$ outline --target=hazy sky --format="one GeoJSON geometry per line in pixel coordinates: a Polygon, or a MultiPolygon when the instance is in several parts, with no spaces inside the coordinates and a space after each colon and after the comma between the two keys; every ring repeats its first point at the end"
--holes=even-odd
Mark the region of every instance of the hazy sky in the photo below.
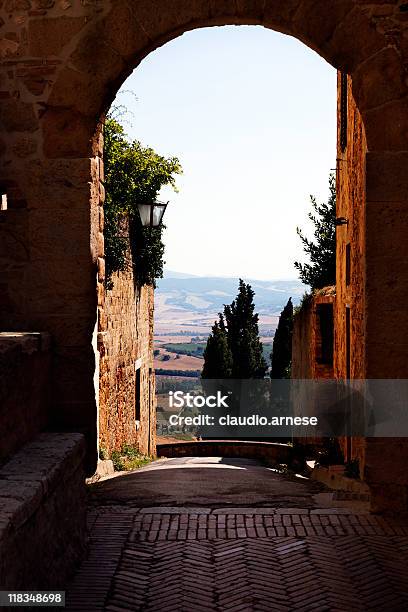
{"type": "Polygon", "coordinates": [[[228,26],[201,29],[184,34],[149,55],[123,85],[118,101],[133,111],[126,128],[129,135],[152,147],[161,154],[178,156],[185,172],[178,180],[179,194],[164,192],[162,197],[171,200],[165,218],[166,268],[201,275],[224,275],[263,279],[296,278],[293,260],[303,257],[295,226],[307,227],[310,193],[326,200],[328,193],[328,173],[335,166],[336,112],[336,71],[314,52],[295,39],[258,26],[228,26]]]}

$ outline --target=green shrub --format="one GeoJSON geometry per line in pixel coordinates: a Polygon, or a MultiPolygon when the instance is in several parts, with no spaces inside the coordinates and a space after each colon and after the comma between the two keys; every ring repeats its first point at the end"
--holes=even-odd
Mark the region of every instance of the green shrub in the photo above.
{"type": "Polygon", "coordinates": [[[106,118],[104,133],[105,190],[106,194],[104,207],[105,221],[104,233],[105,243],[106,281],[107,289],[112,288],[112,273],[126,270],[131,262],[135,269],[138,285],[149,284],[155,286],[155,278],[162,278],[164,247],[162,236],[163,225],[157,228],[147,228],[142,226],[138,210],[138,204],[143,203],[147,204],[155,202],[162,186],[168,185],[176,189],[174,176],[182,172],[179,161],[176,157],[166,158],[159,155],[151,148],[142,146],[139,141],[129,141],[122,126],[111,114],[106,118]]]}
{"type": "Polygon", "coordinates": [[[154,457],[141,454],[136,447],[129,445],[124,445],[120,451],[114,451],[111,453],[111,457],[115,470],[120,471],[125,471],[134,470],[144,466],[154,460],[154,457]]]}

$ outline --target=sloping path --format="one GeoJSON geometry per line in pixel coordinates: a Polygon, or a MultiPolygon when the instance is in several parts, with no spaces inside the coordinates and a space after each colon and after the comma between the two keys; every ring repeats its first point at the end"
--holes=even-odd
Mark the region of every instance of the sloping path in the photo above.
{"type": "Polygon", "coordinates": [[[93,485],[89,520],[90,544],[88,557],[67,589],[67,609],[80,611],[105,610],[120,612],[137,610],[183,612],[275,610],[334,611],[405,611],[408,607],[408,527],[398,522],[370,515],[362,508],[347,508],[342,501],[335,506],[329,493],[320,485],[305,479],[285,476],[246,460],[207,458],[186,458],[159,461],[141,470],[102,481],[93,485]]]}

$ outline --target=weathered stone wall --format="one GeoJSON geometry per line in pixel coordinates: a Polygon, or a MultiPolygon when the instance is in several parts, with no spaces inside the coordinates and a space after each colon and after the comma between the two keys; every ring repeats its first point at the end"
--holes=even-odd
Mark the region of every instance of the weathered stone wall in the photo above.
{"type": "Polygon", "coordinates": [[[43,433],[17,453],[0,471],[0,584],[2,589],[36,590],[65,588],[67,579],[81,559],[85,551],[86,529],[86,510],[84,460],[85,446],[83,436],[76,434],[43,433]]]}
{"type": "MultiPolygon", "coordinates": [[[[316,295],[305,301],[299,311],[295,313],[292,342],[292,363],[291,378],[295,380],[318,379],[328,379],[333,378],[333,365],[318,363],[317,356],[319,339],[317,307],[320,304],[332,304],[334,309],[336,299],[334,287],[329,287],[319,291],[316,295]]],[[[313,406],[314,400],[310,393],[310,389],[301,385],[292,389],[292,398],[294,405],[294,413],[300,416],[317,414],[313,406]]],[[[297,442],[301,445],[319,445],[323,444],[323,438],[311,435],[298,438],[297,442]]],[[[335,353],[335,336],[333,351],[335,353]]]]}
{"type": "Polygon", "coordinates": [[[293,447],[283,443],[276,443],[253,441],[213,440],[185,442],[177,444],[159,444],[157,447],[158,457],[212,456],[249,458],[264,462],[269,465],[276,465],[276,463],[283,463],[290,464],[296,457],[293,447]]]}
{"type": "MultiPolygon", "coordinates": [[[[347,143],[344,152],[340,146],[341,108],[339,74],[338,81],[338,120],[337,216],[344,216],[349,224],[337,228],[336,329],[336,348],[335,373],[338,378],[347,378],[346,321],[346,308],[350,310],[350,343],[349,374],[352,379],[375,378],[406,378],[406,310],[400,312],[394,308],[401,297],[400,291],[406,282],[407,251],[402,236],[408,229],[407,190],[405,183],[408,157],[404,155],[367,153],[367,143],[362,118],[353,96],[351,80],[348,78],[347,112],[347,143]],[[346,244],[350,244],[350,284],[346,284],[346,244]],[[391,194],[381,187],[389,177],[395,186],[391,194]],[[405,169],[405,180],[403,176],[403,165],[405,169]]],[[[361,477],[370,485],[372,506],[376,510],[406,510],[408,506],[408,477],[403,467],[408,461],[408,445],[405,439],[376,439],[354,437],[342,440],[342,448],[346,461],[358,459],[361,477]]]]}
{"type": "MultiPolygon", "coordinates": [[[[12,172],[13,177],[18,177],[19,187],[10,187],[8,183],[0,183],[3,191],[7,191],[8,209],[0,212],[0,330],[13,331],[41,330],[50,333],[53,341],[53,372],[50,385],[51,403],[50,420],[55,428],[84,431],[89,443],[90,454],[88,458],[89,472],[93,471],[96,460],[96,419],[97,409],[94,382],[96,363],[93,342],[97,317],[97,299],[103,299],[97,292],[98,267],[103,261],[103,235],[99,232],[104,188],[92,185],[99,179],[99,159],[46,160],[30,157],[29,161],[17,165],[12,172]]],[[[3,172],[10,162],[6,157],[3,161],[3,172]]]]}
{"type": "Polygon", "coordinates": [[[99,420],[99,447],[109,455],[114,450],[120,450],[126,444],[136,445],[142,453],[155,454],[156,420],[155,385],[153,363],[153,326],[154,292],[152,287],[146,285],[138,287],[130,253],[128,252],[128,270],[111,275],[112,288],[106,290],[104,306],[99,308],[99,324],[98,345],[100,353],[99,420]],[[136,396],[140,393],[140,414],[136,416],[136,396]],[[140,370],[140,391],[136,386],[136,370],[140,370]]]}
{"type": "MultiPolygon", "coordinates": [[[[329,379],[334,377],[333,372],[333,366],[325,363],[319,363],[317,358],[320,340],[319,325],[317,310],[318,306],[324,304],[331,304],[335,310],[336,296],[334,287],[328,287],[319,291],[304,303],[299,311],[295,313],[292,343],[292,379],[329,379]]],[[[335,355],[336,349],[336,337],[334,336],[333,345],[333,352],[335,355]]]]}
{"type": "Polygon", "coordinates": [[[51,344],[49,335],[45,333],[0,333],[0,464],[13,453],[30,440],[47,426],[49,418],[49,392],[51,357],[51,344]]]}
{"type": "MultiPolygon", "coordinates": [[[[367,144],[363,122],[353,96],[351,79],[347,77],[346,147],[341,147],[341,74],[338,73],[337,171],[337,217],[344,217],[348,221],[347,225],[338,226],[336,232],[337,250],[335,332],[336,336],[335,367],[335,378],[346,379],[348,376],[353,379],[362,379],[366,377],[365,349],[365,304],[366,208],[366,162],[367,144]],[[349,309],[349,357],[347,357],[347,320],[346,313],[349,309]],[[349,247],[349,283],[347,284],[346,259],[347,244],[349,247]]],[[[341,448],[346,461],[359,460],[360,476],[364,477],[366,438],[354,437],[341,439],[341,448]]]]}
{"type": "Polygon", "coordinates": [[[346,352],[346,309],[350,308],[350,345],[352,349],[350,353],[350,378],[360,379],[365,377],[365,265],[365,216],[366,212],[365,169],[367,146],[363,123],[352,94],[351,78],[347,78],[347,144],[343,152],[340,142],[341,118],[341,75],[338,73],[338,121],[337,154],[337,216],[346,218],[349,224],[338,226],[336,232],[337,251],[336,288],[336,308],[335,325],[336,331],[335,372],[336,378],[347,378],[346,352]],[[350,282],[346,285],[346,247],[350,244],[350,282]]]}
{"type": "Polygon", "coordinates": [[[94,344],[98,307],[103,307],[103,264],[102,205],[104,197],[100,119],[129,73],[154,49],[188,30],[209,25],[257,24],[293,35],[318,52],[333,65],[351,75],[353,93],[363,120],[368,143],[365,280],[365,374],[374,377],[393,375],[407,378],[408,325],[405,305],[408,298],[408,257],[406,236],[408,232],[408,85],[406,70],[408,57],[406,1],[337,0],[328,6],[327,0],[194,0],[138,0],[0,0],[0,154],[0,193],[7,193],[10,210],[6,212],[6,243],[16,245],[16,249],[0,249],[0,328],[15,331],[38,329],[50,332],[55,343],[52,414],[56,427],[84,430],[88,443],[88,473],[95,469],[97,454],[97,362],[94,344]]]}

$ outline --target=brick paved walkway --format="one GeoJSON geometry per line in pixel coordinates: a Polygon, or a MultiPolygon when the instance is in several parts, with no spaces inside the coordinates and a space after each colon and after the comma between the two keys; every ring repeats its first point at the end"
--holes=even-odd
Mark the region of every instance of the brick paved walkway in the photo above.
{"type": "Polygon", "coordinates": [[[96,610],[116,612],[135,611],[168,612],[309,611],[351,612],[355,611],[402,612],[408,609],[408,524],[342,508],[237,507],[233,508],[157,507],[137,508],[112,503],[91,509],[89,515],[90,548],[88,556],[67,590],[67,610],[89,612],[96,610]]]}

